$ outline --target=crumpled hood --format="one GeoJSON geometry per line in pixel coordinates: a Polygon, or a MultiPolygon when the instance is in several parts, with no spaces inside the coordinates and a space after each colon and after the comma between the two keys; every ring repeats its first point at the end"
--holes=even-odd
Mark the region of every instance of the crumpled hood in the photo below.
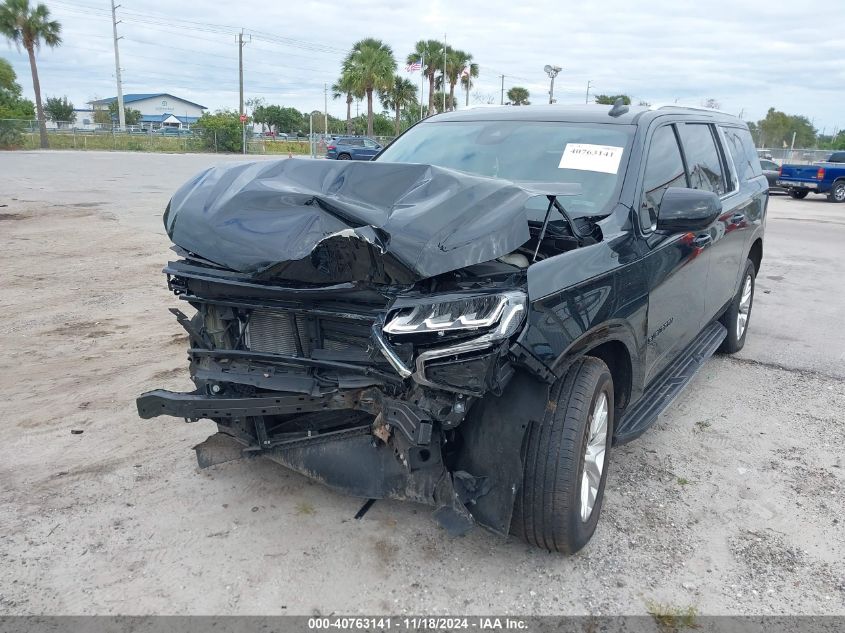
{"type": "Polygon", "coordinates": [[[535,194],[507,181],[474,176],[429,165],[289,159],[220,165],[202,172],[180,188],[173,197],[164,216],[165,230],[176,245],[216,264],[263,279],[283,279],[317,283],[368,281],[379,283],[408,283],[503,256],[530,240],[524,203],[535,194]]]}

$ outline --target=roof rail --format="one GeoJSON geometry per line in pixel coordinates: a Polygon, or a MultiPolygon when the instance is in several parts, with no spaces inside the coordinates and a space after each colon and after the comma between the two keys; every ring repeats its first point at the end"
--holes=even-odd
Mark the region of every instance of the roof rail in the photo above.
{"type": "Polygon", "coordinates": [[[700,106],[681,105],[674,103],[664,103],[662,104],[654,104],[649,106],[649,110],[656,110],[672,108],[684,109],[702,111],[717,113],[731,116],[735,116],[722,110],[700,106]]]}

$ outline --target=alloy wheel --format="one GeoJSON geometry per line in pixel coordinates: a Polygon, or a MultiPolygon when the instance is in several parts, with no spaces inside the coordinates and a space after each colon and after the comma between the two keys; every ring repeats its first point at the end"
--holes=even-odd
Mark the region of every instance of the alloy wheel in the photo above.
{"type": "Polygon", "coordinates": [[[837,202],[841,202],[845,201],[845,183],[840,183],[835,186],[833,193],[834,198],[837,202]]]}
{"type": "Polygon", "coordinates": [[[737,340],[741,339],[746,329],[751,307],[752,293],[752,278],[749,274],[745,280],[743,287],[737,315],[736,330],[737,340]]]}
{"type": "Polygon", "coordinates": [[[605,460],[609,411],[608,410],[608,402],[606,394],[602,391],[597,397],[590,415],[589,424],[589,432],[585,451],[580,494],[581,518],[582,522],[587,522],[592,514],[601,481],[605,460]]]}

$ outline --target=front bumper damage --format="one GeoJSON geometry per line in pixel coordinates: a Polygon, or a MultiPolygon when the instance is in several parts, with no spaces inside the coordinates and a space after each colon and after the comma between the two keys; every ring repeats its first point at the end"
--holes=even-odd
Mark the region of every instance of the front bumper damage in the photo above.
{"type": "MultiPolygon", "coordinates": [[[[301,291],[273,288],[273,299],[237,298],[238,286],[182,261],[167,266],[172,291],[199,310],[193,319],[173,310],[190,337],[190,374],[197,387],[193,393],[179,393],[158,389],[142,394],[137,400],[139,417],[173,416],[191,422],[205,418],[217,422],[219,432],[195,448],[201,468],[236,458],[262,455],[344,494],[370,499],[390,498],[432,505],[435,519],[452,534],[461,534],[477,523],[506,535],[522,471],[520,449],[533,405],[547,402],[546,386],[516,340],[493,341],[481,334],[448,343],[418,347],[390,341],[381,328],[390,305],[364,310],[345,304],[340,289],[333,302],[304,300],[301,291]],[[308,325],[338,340],[290,347],[289,352],[261,347],[271,345],[248,327],[262,322],[257,315],[271,313],[285,314],[301,336],[308,325]],[[332,349],[342,338],[350,344],[345,349],[332,349]]],[[[286,334],[276,327],[269,332],[282,339],[286,334]]]]}

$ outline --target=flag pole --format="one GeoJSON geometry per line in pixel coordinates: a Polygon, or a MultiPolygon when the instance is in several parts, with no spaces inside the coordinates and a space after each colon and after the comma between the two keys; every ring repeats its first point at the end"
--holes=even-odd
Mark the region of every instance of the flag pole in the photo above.
{"type": "Polygon", "coordinates": [[[423,50],[421,60],[421,66],[420,70],[421,76],[421,81],[420,104],[420,120],[424,119],[423,118],[423,111],[424,91],[424,87],[425,71],[424,73],[425,65],[425,50],[423,50]]]}
{"type": "Polygon", "coordinates": [[[444,58],[443,65],[443,79],[441,88],[443,93],[443,112],[447,111],[446,110],[446,93],[445,86],[447,78],[446,75],[447,44],[446,35],[444,32],[444,45],[443,54],[444,58]]]}

